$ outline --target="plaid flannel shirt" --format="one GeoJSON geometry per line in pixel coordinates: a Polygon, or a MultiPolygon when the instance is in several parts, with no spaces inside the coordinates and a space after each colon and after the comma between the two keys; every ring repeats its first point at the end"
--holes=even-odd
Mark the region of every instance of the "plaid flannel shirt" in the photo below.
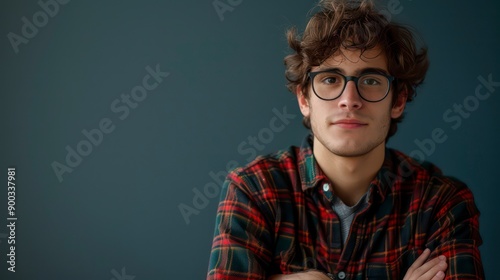
{"type": "Polygon", "coordinates": [[[244,168],[238,168],[229,174],[223,186],[219,205],[207,279],[265,279],[274,274],[288,274],[314,269],[327,273],[333,279],[402,279],[409,267],[426,247],[432,250],[431,258],[444,254],[447,258],[446,279],[484,279],[484,273],[478,248],[482,243],[479,231],[479,213],[471,192],[464,183],[442,175],[438,168],[430,164],[423,165],[395,150],[387,149],[383,166],[371,183],[368,204],[354,217],[346,243],[342,245],[340,221],[332,208],[334,193],[328,187],[331,183],[316,163],[312,151],[312,139],[310,135],[301,147],[295,147],[257,159],[244,168]]]}

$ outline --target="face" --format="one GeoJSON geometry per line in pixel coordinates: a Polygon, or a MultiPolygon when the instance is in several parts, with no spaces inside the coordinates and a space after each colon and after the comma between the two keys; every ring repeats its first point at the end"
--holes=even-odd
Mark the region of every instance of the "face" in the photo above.
{"type": "MultiPolygon", "coordinates": [[[[392,88],[387,97],[379,102],[368,102],[359,97],[354,81],[349,81],[340,97],[334,100],[326,101],[319,99],[313,92],[311,82],[308,89],[309,97],[305,97],[299,88],[298,100],[302,114],[310,118],[312,131],[314,135],[314,152],[321,151],[344,157],[356,157],[365,155],[376,149],[385,147],[385,141],[390,125],[391,118],[398,118],[403,112],[406,100],[405,95],[401,94],[399,100],[391,107],[393,95],[392,88]]],[[[378,48],[365,51],[362,55],[360,51],[345,50],[332,56],[319,66],[313,67],[311,71],[320,71],[334,68],[340,73],[346,76],[357,76],[369,70],[377,69],[388,74],[386,55],[378,48]]]]}

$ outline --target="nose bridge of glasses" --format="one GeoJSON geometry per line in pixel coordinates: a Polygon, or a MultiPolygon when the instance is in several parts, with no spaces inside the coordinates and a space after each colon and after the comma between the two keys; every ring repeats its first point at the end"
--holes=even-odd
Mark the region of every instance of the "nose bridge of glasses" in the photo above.
{"type": "Polygon", "coordinates": [[[353,76],[344,76],[345,78],[346,83],[350,81],[352,81],[356,84],[358,81],[359,77],[353,76]]]}
{"type": "Polygon", "coordinates": [[[346,91],[348,89],[349,85],[349,81],[352,81],[353,83],[354,88],[356,91],[356,97],[359,93],[360,95],[358,84],[359,77],[353,76],[344,76],[345,83],[344,86],[344,90],[342,91],[346,91]]]}

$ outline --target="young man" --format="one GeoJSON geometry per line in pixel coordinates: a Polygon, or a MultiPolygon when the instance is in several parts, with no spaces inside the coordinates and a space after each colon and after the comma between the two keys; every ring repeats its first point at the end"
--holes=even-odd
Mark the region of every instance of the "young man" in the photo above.
{"type": "Polygon", "coordinates": [[[296,94],[305,124],[313,133],[304,140],[303,145],[258,158],[247,166],[230,172],[223,187],[217,215],[215,234],[207,279],[404,279],[483,279],[484,275],[478,246],[482,244],[478,222],[479,212],[475,205],[471,191],[463,183],[442,175],[438,168],[430,164],[422,164],[395,150],[386,148],[386,140],[395,133],[407,102],[413,99],[416,87],[422,83],[428,67],[426,49],[417,50],[411,31],[389,21],[375,11],[370,1],[358,3],[327,0],[320,2],[321,11],[312,16],[300,39],[292,29],[288,34],[289,43],[294,53],[284,58],[289,89],[296,94]]]}

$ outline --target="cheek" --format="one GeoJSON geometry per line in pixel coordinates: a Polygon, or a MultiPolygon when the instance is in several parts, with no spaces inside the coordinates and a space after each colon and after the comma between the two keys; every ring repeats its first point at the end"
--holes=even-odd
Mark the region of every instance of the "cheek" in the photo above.
{"type": "Polygon", "coordinates": [[[389,109],[385,111],[388,112],[382,117],[381,122],[383,126],[384,129],[389,129],[392,118],[392,111],[393,110],[389,109]]]}
{"type": "Polygon", "coordinates": [[[317,123],[324,123],[327,118],[328,114],[333,110],[327,106],[329,104],[324,104],[312,103],[309,109],[311,121],[313,121],[317,123]]]}

